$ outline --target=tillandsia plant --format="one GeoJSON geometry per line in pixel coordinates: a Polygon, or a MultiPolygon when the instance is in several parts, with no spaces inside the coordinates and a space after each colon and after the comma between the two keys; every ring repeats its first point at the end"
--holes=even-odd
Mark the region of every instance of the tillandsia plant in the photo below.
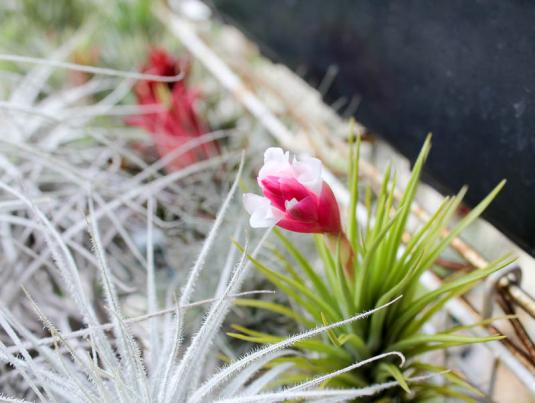
{"type": "MultiPolygon", "coordinates": [[[[168,77],[176,77],[176,81],[170,82],[159,82],[147,80],[142,80],[137,83],[134,89],[138,104],[143,108],[156,108],[156,110],[144,110],[141,114],[127,118],[127,123],[144,128],[152,137],[160,157],[165,157],[178,148],[207,132],[201,120],[195,107],[195,103],[198,97],[198,91],[188,87],[187,82],[190,66],[189,60],[183,59],[176,59],[164,50],[156,48],[150,52],[148,63],[142,68],[142,73],[168,77]]],[[[200,160],[206,159],[219,154],[219,146],[215,141],[205,142],[200,146],[185,152],[178,158],[171,159],[166,167],[170,171],[175,171],[200,160]]]]}
{"type": "MultiPolygon", "coordinates": [[[[12,196],[34,215],[35,225],[31,227],[38,234],[44,235],[58,271],[65,294],[64,305],[80,311],[85,325],[75,332],[63,332],[47,315],[48,307],[39,305],[32,294],[23,287],[31,307],[49,332],[51,337],[40,337],[23,323],[25,319],[13,313],[5,306],[0,306],[0,362],[9,369],[8,374],[0,377],[0,401],[19,402],[37,401],[42,402],[61,402],[108,403],[121,402],[192,403],[219,402],[223,403],[278,402],[293,399],[326,399],[338,401],[375,394],[397,385],[392,381],[361,388],[331,390],[320,387],[321,383],[339,372],[328,373],[299,384],[290,389],[283,389],[273,381],[293,363],[275,363],[268,371],[263,368],[277,358],[296,354],[288,347],[301,343],[322,333],[364,318],[372,312],[356,315],[340,322],[322,325],[235,358],[227,365],[217,368],[219,361],[216,351],[219,329],[232,306],[231,299],[263,291],[239,292],[251,262],[247,259],[248,247],[239,258],[232,250],[221,270],[219,282],[214,298],[193,302],[194,294],[207,261],[217,243],[218,235],[238,186],[241,168],[200,250],[177,300],[172,303],[170,295],[164,298],[169,307],[161,310],[154,261],[154,213],[157,207],[154,198],[147,200],[146,315],[126,318],[118,289],[119,284],[113,273],[113,262],[100,235],[99,224],[104,206],[95,205],[92,197],[88,199],[87,225],[91,236],[106,308],[105,324],[86,290],[81,271],[63,235],[32,201],[15,188],[0,181],[0,190],[12,196]],[[188,334],[185,311],[207,305],[202,322],[194,334],[188,334]],[[17,393],[22,399],[3,395],[10,383],[18,384],[17,393]],[[139,323],[147,324],[140,328],[139,323]]],[[[251,257],[256,256],[270,232],[266,232],[251,252],[251,257]]],[[[373,359],[392,356],[400,358],[401,354],[394,352],[373,359]]],[[[174,286],[167,290],[174,296],[174,286]]]]}
{"type": "MultiPolygon", "coordinates": [[[[352,142],[349,175],[350,200],[345,229],[341,224],[339,207],[329,185],[322,180],[320,161],[311,157],[290,161],[289,154],[277,148],[266,150],[264,164],[257,177],[264,196],[244,194],[244,206],[250,214],[251,227],[277,226],[290,231],[313,234],[319,259],[314,260],[303,254],[279,229],[275,229],[284,253],[279,250],[275,253],[286,273],[269,267],[258,259],[250,257],[256,268],[293,301],[294,309],[278,304],[246,299],[237,300],[237,304],[271,310],[287,316],[306,328],[335,322],[382,305],[402,295],[399,301],[359,322],[335,329],[329,333],[295,346],[303,355],[278,359],[295,364],[293,370],[280,379],[281,384],[289,384],[334,371],[370,357],[398,350],[408,359],[403,369],[393,364],[392,357],[355,368],[329,380],[329,387],[346,388],[396,380],[405,391],[393,389],[384,392],[376,398],[384,402],[390,399],[416,400],[442,396],[470,400],[478,391],[453,372],[425,361],[423,354],[455,346],[499,340],[502,336],[472,337],[462,333],[468,326],[461,326],[434,333],[423,332],[423,328],[451,299],[464,293],[488,275],[510,263],[512,259],[506,257],[490,263],[488,267],[446,280],[438,289],[432,291],[422,288],[419,280],[456,236],[480,215],[503,186],[503,181],[475,208],[448,231],[448,226],[465,193],[464,187],[455,197],[446,197],[431,218],[412,234],[408,240],[407,223],[423,166],[430,149],[429,137],[415,162],[411,177],[399,202],[395,200],[396,176],[387,168],[380,191],[373,206],[369,191],[366,198],[367,218],[358,220],[360,139],[352,142]],[[423,373],[442,373],[447,382],[439,384],[430,381],[411,384],[410,379],[423,373]]],[[[277,343],[283,338],[237,326],[233,337],[257,343],[277,343]]]]}

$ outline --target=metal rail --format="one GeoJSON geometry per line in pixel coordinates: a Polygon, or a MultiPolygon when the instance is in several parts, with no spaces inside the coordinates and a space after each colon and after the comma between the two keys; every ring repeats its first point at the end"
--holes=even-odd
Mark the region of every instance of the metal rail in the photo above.
{"type": "Polygon", "coordinates": [[[521,308],[533,318],[535,319],[535,299],[516,283],[511,281],[510,277],[505,277],[499,282],[498,286],[506,291],[517,306],[521,308]]]}

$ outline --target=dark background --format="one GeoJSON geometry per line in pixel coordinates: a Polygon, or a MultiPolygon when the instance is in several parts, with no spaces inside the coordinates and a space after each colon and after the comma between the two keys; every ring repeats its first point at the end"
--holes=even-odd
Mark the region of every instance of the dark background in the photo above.
{"type": "Polygon", "coordinates": [[[428,131],[433,133],[433,148],[425,170],[426,180],[442,192],[454,193],[464,184],[470,185],[466,203],[473,205],[483,198],[503,177],[509,179],[506,186],[484,216],[532,255],[535,251],[535,113],[535,2],[506,0],[388,1],[366,0],[211,0],[226,21],[235,24],[259,44],[268,57],[305,72],[304,77],[313,84],[319,83],[331,65],[340,70],[325,97],[329,104],[344,97],[348,100],[357,96],[360,102],[354,117],[413,161],[428,131]]]}

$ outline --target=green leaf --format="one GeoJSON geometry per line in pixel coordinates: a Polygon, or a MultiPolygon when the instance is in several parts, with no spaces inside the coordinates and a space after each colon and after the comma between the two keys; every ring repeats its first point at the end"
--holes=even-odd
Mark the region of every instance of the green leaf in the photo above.
{"type": "Polygon", "coordinates": [[[388,363],[381,362],[378,367],[378,369],[386,372],[396,380],[404,391],[408,393],[412,393],[405,379],[403,374],[399,369],[398,367],[392,364],[388,363]]]}
{"type": "Polygon", "coordinates": [[[402,313],[400,317],[395,323],[392,330],[392,334],[395,335],[399,333],[404,327],[408,325],[410,321],[428,305],[434,301],[443,294],[455,290],[468,284],[472,284],[494,272],[512,263],[515,260],[508,257],[499,259],[492,263],[486,268],[473,271],[460,278],[448,283],[444,283],[442,286],[435,290],[427,293],[418,299],[412,302],[410,306],[402,313]]]}
{"type": "Polygon", "coordinates": [[[444,347],[461,345],[487,342],[500,340],[506,337],[499,335],[495,336],[477,337],[471,336],[455,335],[444,333],[439,333],[437,334],[421,334],[396,342],[388,347],[388,351],[398,351],[402,352],[421,347],[421,346],[430,347],[438,345],[442,348],[444,347]]]}
{"type": "MultiPolygon", "coordinates": [[[[395,309],[395,305],[393,306],[375,313],[371,318],[371,322],[368,343],[370,350],[374,351],[379,346],[384,323],[385,319],[391,310],[395,309]]],[[[378,307],[387,303],[398,295],[402,295],[406,285],[410,283],[414,278],[414,273],[408,273],[399,283],[390,290],[381,296],[377,301],[375,307],[378,307]]]]}
{"type": "MultiPolygon", "coordinates": [[[[427,158],[431,147],[431,134],[428,135],[413,167],[411,175],[402,197],[400,201],[400,205],[412,205],[419,182],[422,169],[427,158]]],[[[410,208],[405,210],[393,229],[393,233],[391,249],[389,252],[389,258],[388,265],[392,264],[397,252],[399,244],[400,245],[402,236],[406,226],[411,209],[410,208]]]]}
{"type": "Polygon", "coordinates": [[[517,319],[519,315],[505,315],[493,317],[483,320],[477,322],[469,325],[462,325],[449,328],[444,331],[446,333],[451,333],[471,329],[475,327],[480,327],[489,325],[499,320],[506,320],[517,319]]]}
{"type": "MultiPolygon", "coordinates": [[[[338,338],[333,329],[328,329],[327,332],[327,334],[332,343],[337,347],[341,347],[341,343],[339,342],[338,338]]],[[[322,321],[324,326],[330,325],[329,324],[322,311],[321,315],[322,321]]]]}
{"type": "MultiPolygon", "coordinates": [[[[369,287],[367,280],[368,273],[372,278],[375,273],[370,269],[370,264],[376,250],[392,225],[394,224],[396,219],[408,206],[401,206],[395,214],[387,223],[374,240],[371,246],[367,251],[361,268],[356,272],[355,278],[357,279],[355,297],[355,306],[358,308],[366,308],[371,305],[366,303],[367,301],[366,296],[366,292],[369,287]]],[[[373,283],[373,278],[371,280],[373,283]]]]}
{"type": "Polygon", "coordinates": [[[298,281],[302,280],[299,274],[295,269],[291,263],[289,261],[284,255],[277,247],[278,246],[273,245],[270,249],[270,250],[280,263],[283,268],[287,271],[294,280],[298,281]]]}
{"type": "Polygon", "coordinates": [[[332,298],[321,277],[317,274],[312,266],[309,262],[293,244],[284,236],[280,230],[276,229],[275,228],[274,232],[288,252],[293,256],[303,270],[305,274],[311,281],[315,288],[325,300],[332,302],[332,298]]]}
{"type": "Polygon", "coordinates": [[[502,180],[492,191],[487,197],[486,197],[459,222],[440,243],[435,249],[435,251],[427,258],[426,265],[432,264],[444,249],[456,237],[477,218],[488,206],[506,184],[506,180],[502,180]]]}
{"type": "Polygon", "coordinates": [[[333,292],[337,292],[338,283],[336,277],[336,265],[335,260],[332,255],[324,240],[323,236],[316,234],[314,238],[316,249],[322,260],[324,267],[325,273],[330,285],[333,292]]]}
{"type": "Polygon", "coordinates": [[[371,231],[372,215],[372,203],[373,193],[370,185],[368,184],[365,189],[365,206],[367,213],[366,226],[365,231],[365,235],[361,244],[361,248],[363,248],[362,254],[365,255],[366,251],[364,250],[365,244],[364,239],[369,239],[371,231]]]}
{"type": "Polygon", "coordinates": [[[291,309],[285,306],[276,303],[260,300],[236,298],[238,299],[234,299],[234,304],[239,306],[243,306],[264,309],[276,313],[280,314],[296,321],[303,324],[309,328],[313,328],[315,325],[313,321],[307,319],[302,315],[291,309]]]}
{"type": "Polygon", "coordinates": [[[353,316],[357,312],[353,301],[354,297],[351,291],[348,286],[348,284],[351,280],[346,274],[342,264],[345,264],[341,261],[340,240],[338,238],[336,256],[337,256],[336,263],[336,268],[337,290],[337,294],[335,297],[336,301],[338,301],[339,305],[344,305],[342,311],[345,317],[353,316]]]}
{"type": "MultiPolygon", "coordinates": [[[[343,349],[325,343],[318,339],[307,339],[298,341],[293,344],[294,347],[306,351],[311,351],[318,353],[326,354],[332,357],[336,357],[341,362],[348,366],[351,361],[351,357],[349,353],[343,349]]],[[[235,325],[231,326],[242,332],[242,333],[227,332],[227,336],[241,340],[259,344],[274,344],[286,340],[286,337],[277,336],[255,331],[235,325]]]]}
{"type": "Polygon", "coordinates": [[[477,403],[477,400],[473,398],[468,396],[464,393],[455,390],[450,387],[444,386],[435,385],[431,383],[427,383],[422,387],[427,393],[432,392],[436,395],[444,397],[448,397],[453,398],[464,401],[470,403],[477,403]]]}
{"type": "MultiPolygon", "coordinates": [[[[392,284],[396,284],[400,279],[413,269],[417,258],[423,255],[423,251],[426,255],[431,251],[429,250],[434,244],[436,239],[442,230],[449,212],[453,212],[456,207],[455,202],[446,198],[445,200],[429,220],[423,225],[421,229],[414,234],[409,241],[402,256],[393,265],[393,270],[389,271],[383,290],[388,289],[392,284]]],[[[421,272],[429,268],[425,263],[421,265],[421,272]]],[[[421,273],[416,274],[419,277],[421,273]]],[[[406,298],[410,301],[412,299],[406,298]]]]}
{"type": "MultiPolygon", "coordinates": [[[[355,253],[358,253],[358,230],[357,207],[359,196],[359,169],[360,153],[361,137],[357,135],[356,143],[356,147],[353,146],[353,140],[350,141],[350,170],[348,178],[349,178],[350,200],[348,210],[349,223],[348,227],[349,241],[355,253]]],[[[354,123],[352,123],[352,133],[354,136],[354,123]]]]}
{"type": "Polygon", "coordinates": [[[365,342],[357,334],[353,333],[345,334],[340,335],[339,340],[343,347],[346,343],[350,345],[353,349],[357,351],[357,357],[361,359],[365,358],[370,356],[370,353],[367,347],[365,342]]]}
{"type": "MultiPolygon", "coordinates": [[[[380,245],[376,254],[374,266],[379,267],[388,267],[390,271],[395,270],[395,266],[390,261],[390,254],[394,257],[399,248],[399,243],[394,238],[394,231],[395,227],[399,226],[399,222],[403,216],[403,213],[397,216],[390,230],[388,231],[380,245]]],[[[388,217],[393,209],[394,196],[397,178],[397,173],[394,172],[390,188],[387,194],[386,204],[385,209],[386,217],[388,217]]],[[[378,276],[374,276],[373,284],[372,284],[375,296],[377,295],[380,289],[382,289],[386,278],[382,275],[378,280],[378,276]]],[[[378,273],[380,270],[376,270],[378,273]]]]}
{"type": "Polygon", "coordinates": [[[417,319],[413,321],[407,326],[403,330],[398,338],[401,339],[416,333],[437,313],[443,309],[447,302],[454,298],[464,294],[474,286],[472,283],[468,283],[463,287],[459,287],[452,291],[447,293],[441,297],[437,299],[434,303],[430,305],[424,313],[417,319]]]}
{"type": "Polygon", "coordinates": [[[486,395],[484,393],[463,379],[461,375],[447,368],[419,362],[415,362],[410,366],[415,368],[431,372],[438,373],[442,374],[449,382],[457,386],[470,392],[479,397],[483,397],[486,395]]]}
{"type": "Polygon", "coordinates": [[[383,222],[385,221],[385,217],[388,217],[389,213],[386,208],[387,200],[389,196],[388,191],[388,186],[390,178],[391,172],[392,167],[391,162],[389,162],[383,175],[383,179],[381,187],[376,204],[375,221],[372,229],[372,233],[369,239],[374,240],[378,237],[378,234],[382,231],[383,227],[383,222]]]}
{"type": "Polygon", "coordinates": [[[321,318],[320,314],[321,310],[325,311],[334,322],[341,320],[340,316],[334,311],[332,307],[311,291],[303,284],[291,278],[268,268],[258,260],[248,254],[247,257],[259,271],[265,275],[271,282],[280,287],[281,284],[286,285],[290,288],[300,293],[310,301],[301,300],[302,307],[306,309],[310,314],[319,320],[321,318]]]}

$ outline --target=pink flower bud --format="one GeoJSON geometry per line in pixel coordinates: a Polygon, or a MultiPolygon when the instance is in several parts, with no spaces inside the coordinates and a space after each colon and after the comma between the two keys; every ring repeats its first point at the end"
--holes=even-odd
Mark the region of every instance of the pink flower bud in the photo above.
{"type": "Polygon", "coordinates": [[[290,156],[280,148],[268,148],[264,155],[264,164],[260,171],[257,179],[265,197],[253,194],[244,194],[243,198],[245,209],[251,214],[250,225],[255,228],[269,227],[275,225],[291,231],[303,233],[322,233],[337,234],[342,232],[339,207],[331,188],[322,179],[322,165],[320,160],[310,157],[304,157],[298,160],[294,158],[290,163],[290,156]]]}

